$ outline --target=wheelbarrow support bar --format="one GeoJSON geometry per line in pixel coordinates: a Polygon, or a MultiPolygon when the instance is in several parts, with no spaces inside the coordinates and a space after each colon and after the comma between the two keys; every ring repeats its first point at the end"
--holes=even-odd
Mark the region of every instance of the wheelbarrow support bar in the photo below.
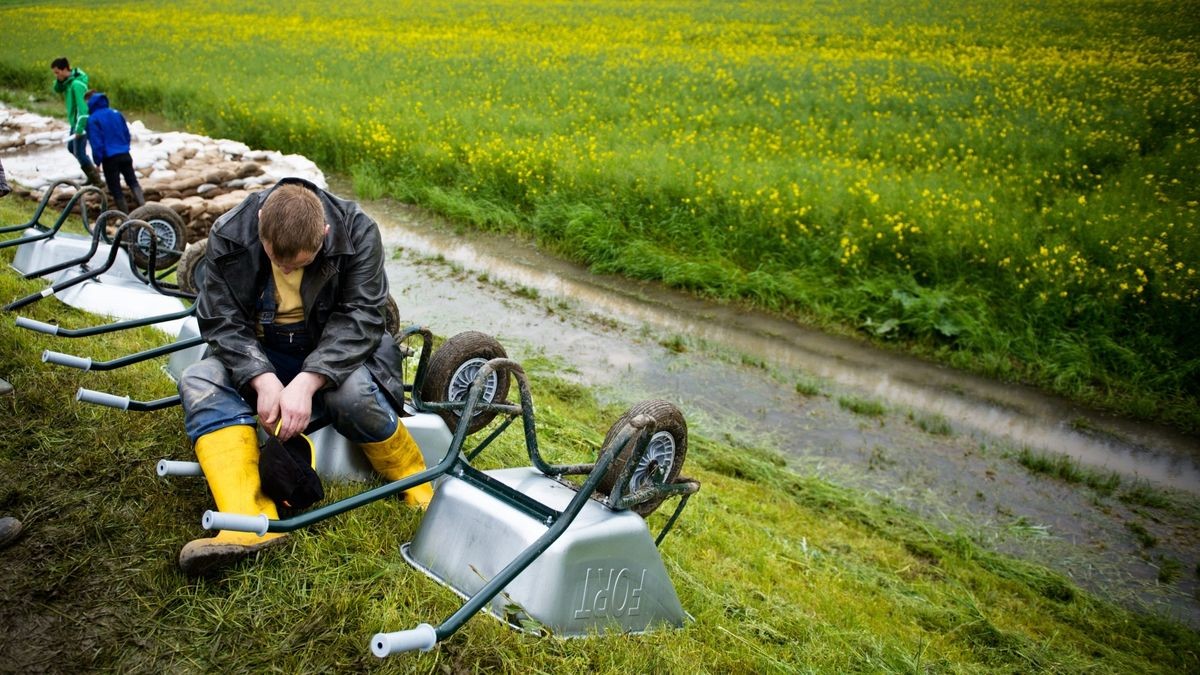
{"type": "Polygon", "coordinates": [[[185,318],[195,313],[196,305],[192,305],[183,310],[176,312],[79,329],[69,329],[21,316],[16,319],[15,326],[59,337],[74,338],[83,337],[112,332],[185,318]]]}
{"type": "Polygon", "coordinates": [[[178,395],[147,402],[131,400],[129,396],[120,396],[88,389],[81,387],[77,392],[76,397],[77,401],[132,411],[153,411],[167,408],[181,403],[178,395]]]}

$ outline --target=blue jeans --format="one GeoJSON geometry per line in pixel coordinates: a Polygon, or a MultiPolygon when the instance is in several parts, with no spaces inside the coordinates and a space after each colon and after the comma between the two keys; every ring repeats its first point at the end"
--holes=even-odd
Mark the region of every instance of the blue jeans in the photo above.
{"type": "MultiPolygon", "coordinates": [[[[365,366],[360,366],[338,388],[324,390],[314,395],[312,417],[306,431],[311,431],[331,423],[340,434],[355,443],[384,441],[394,433],[399,422],[396,412],[372,378],[365,366]]],[[[229,426],[255,424],[256,409],[253,391],[249,392],[249,401],[241,395],[234,386],[223,363],[217,357],[208,357],[188,367],[182,375],[178,387],[185,416],[185,430],[193,443],[201,436],[229,426]]],[[[285,386],[293,377],[281,375],[285,386]]]]}
{"type": "Polygon", "coordinates": [[[82,169],[86,170],[94,165],[87,154],[88,141],[86,134],[82,134],[73,139],[68,141],[67,145],[68,149],[75,157],[79,163],[82,169]]]}

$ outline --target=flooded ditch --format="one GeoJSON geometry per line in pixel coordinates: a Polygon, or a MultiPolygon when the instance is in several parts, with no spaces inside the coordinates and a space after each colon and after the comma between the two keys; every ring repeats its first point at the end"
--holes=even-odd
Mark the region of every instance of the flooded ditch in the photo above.
{"type": "MultiPolygon", "coordinates": [[[[548,255],[520,239],[461,231],[408,206],[384,200],[363,205],[384,227],[385,244],[394,254],[386,269],[405,322],[426,324],[442,335],[476,329],[496,335],[517,359],[542,356],[561,366],[562,376],[593,388],[602,400],[626,405],[647,397],[665,397],[680,405],[697,431],[738,445],[776,449],[796,468],[921,512],[951,531],[962,531],[995,548],[1054,567],[1087,587],[1130,605],[1147,606],[1200,627],[1196,569],[1200,562],[1200,523],[1195,506],[1200,489],[1200,441],[1169,430],[1101,414],[1027,388],[989,381],[844,337],[822,333],[759,312],[708,302],[649,283],[598,275],[548,255]],[[1065,455],[1101,474],[1118,473],[1123,485],[1171,494],[1178,508],[1152,509],[1032,473],[1017,462],[1023,447],[1038,455],[1065,455]],[[1151,532],[1156,544],[1147,547],[1138,532],[1151,532]],[[853,411],[855,401],[867,401],[868,413],[853,411]],[[1183,570],[1172,578],[1161,573],[1167,568],[1183,570]]],[[[333,179],[334,190],[350,194],[348,182],[333,179]]]]}

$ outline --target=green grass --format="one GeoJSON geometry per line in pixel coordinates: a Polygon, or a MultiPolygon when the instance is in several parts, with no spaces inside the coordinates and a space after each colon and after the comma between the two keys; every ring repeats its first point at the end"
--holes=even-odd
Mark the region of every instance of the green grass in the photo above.
{"type": "Polygon", "coordinates": [[[840,407],[858,415],[869,417],[883,417],[888,409],[880,402],[851,395],[839,396],[837,400],[840,407]]]}
{"type": "MultiPolygon", "coordinates": [[[[1017,462],[1032,472],[1047,475],[1069,483],[1085,485],[1106,496],[1114,493],[1121,484],[1121,476],[1115,472],[1104,472],[1081,466],[1075,459],[1065,455],[1037,453],[1027,448],[1022,448],[1017,457],[1017,462]]],[[[1122,498],[1134,490],[1122,493],[1122,498]]]]}
{"type": "Polygon", "coordinates": [[[483,3],[346,1],[334,7],[312,0],[276,5],[191,0],[168,5],[128,2],[22,2],[0,7],[0,86],[46,92],[50,58],[68,53],[121,108],[159,111],[194,130],[309,156],[325,169],[352,175],[361,194],[414,201],[469,226],[521,234],[602,272],[654,279],[710,297],[740,301],[888,343],[976,372],[1033,383],[1083,401],[1194,431],[1200,428],[1200,235],[1198,57],[1200,17],[1192,1],[902,2],[696,2],[483,3]]]}
{"type": "Polygon", "coordinates": [[[814,377],[808,376],[802,376],[795,382],[795,391],[802,395],[810,397],[821,395],[823,391],[823,385],[821,381],[814,377]]]}
{"type": "Polygon", "coordinates": [[[1165,557],[1159,557],[1159,568],[1157,578],[1160,583],[1167,584],[1173,583],[1178,579],[1181,574],[1183,567],[1182,563],[1173,558],[1165,557]]]}
{"type": "Polygon", "coordinates": [[[1115,472],[1102,471],[1082,466],[1079,462],[1065,455],[1038,453],[1024,447],[1017,455],[1017,462],[1032,472],[1049,476],[1068,483],[1086,485],[1101,495],[1110,496],[1115,495],[1121,501],[1127,504],[1161,509],[1181,507],[1170,494],[1143,480],[1135,480],[1123,486],[1121,477],[1115,472]]]}
{"type": "Polygon", "coordinates": [[[1141,523],[1134,521],[1127,521],[1125,524],[1126,529],[1130,531],[1135,537],[1143,548],[1151,548],[1158,544],[1158,538],[1148,531],[1141,523]]]}
{"type": "Polygon", "coordinates": [[[932,435],[943,436],[949,436],[953,434],[953,429],[948,421],[944,416],[936,414],[926,414],[910,413],[909,417],[918,428],[932,435]]]}
{"type": "MultiPolygon", "coordinates": [[[[1198,668],[1200,635],[1174,622],[1125,610],[1079,589],[1058,573],[996,553],[963,534],[943,532],[909,512],[790,470],[776,452],[692,435],[685,472],[704,484],[660,549],[681,600],[695,620],[679,631],[562,641],[518,634],[485,617],[475,617],[435,651],[376,661],[366,643],[374,632],[440,622],[461,604],[458,598],[404,563],[396,549],[412,536],[421,516],[393,500],[378,502],[293,534],[285,545],[214,580],[188,581],[175,567],[182,543],[203,534],[197,520],[211,500],[199,479],[158,479],[152,470],[158,458],[191,459],[179,408],[141,415],[74,403],[71,394],[81,385],[144,399],[170,395],[174,388],[152,362],[105,374],[53,368],[38,360],[44,347],[98,356],[126,353],[164,340],[150,328],[82,343],[16,329],[9,315],[0,317],[0,373],[17,386],[17,397],[0,399],[0,512],[23,519],[27,533],[0,554],[0,671],[199,671],[570,672],[1081,672],[1186,672],[1198,668]]],[[[529,361],[541,448],[553,462],[587,460],[621,410],[598,405],[589,390],[556,379],[551,365],[529,361]]],[[[97,320],[45,299],[21,314],[75,328],[97,320]]],[[[522,464],[523,449],[511,433],[479,459],[486,466],[522,464]]],[[[0,301],[42,286],[0,269],[0,301]]],[[[29,208],[0,201],[0,222],[20,222],[29,208]]],[[[332,483],[331,497],[354,495],[364,486],[332,483]]],[[[668,515],[656,512],[649,521],[653,532],[662,527],[668,515]]]]}
{"type": "Polygon", "coordinates": [[[1130,504],[1158,508],[1170,507],[1174,503],[1169,495],[1145,481],[1139,480],[1118,496],[1120,500],[1130,504]]]}

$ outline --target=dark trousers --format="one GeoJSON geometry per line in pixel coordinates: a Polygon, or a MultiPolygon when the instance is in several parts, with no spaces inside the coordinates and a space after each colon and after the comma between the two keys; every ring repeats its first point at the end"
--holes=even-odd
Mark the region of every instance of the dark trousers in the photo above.
{"type": "Polygon", "coordinates": [[[117,155],[104,158],[102,163],[105,180],[113,197],[115,208],[128,214],[127,206],[120,183],[120,178],[123,177],[130,190],[136,192],[140,187],[130,154],[125,152],[117,155]]]}
{"type": "Polygon", "coordinates": [[[86,133],[82,133],[67,142],[67,148],[75,157],[86,174],[93,164],[87,153],[88,142],[86,133]]]}

